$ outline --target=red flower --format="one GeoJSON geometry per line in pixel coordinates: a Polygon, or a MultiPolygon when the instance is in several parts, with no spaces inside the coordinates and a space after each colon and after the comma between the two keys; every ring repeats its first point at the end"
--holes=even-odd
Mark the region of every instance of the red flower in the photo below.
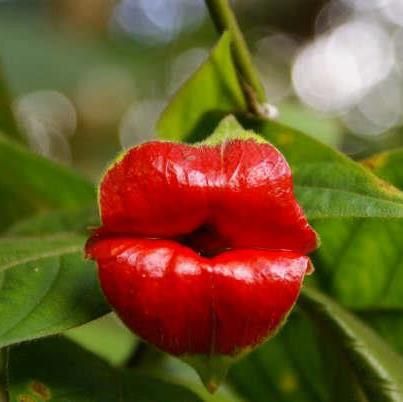
{"type": "Polygon", "coordinates": [[[87,254],[98,262],[101,285],[110,303],[125,323],[140,336],[163,350],[178,356],[201,355],[236,355],[246,348],[254,347],[276,331],[295,303],[301,288],[303,279],[310,266],[309,258],[304,255],[315,249],[317,240],[294,196],[291,171],[283,156],[272,145],[251,140],[236,140],[213,146],[195,146],[163,142],[150,142],[129,150],[105,175],[100,188],[100,203],[102,226],[87,244],[87,254]]]}

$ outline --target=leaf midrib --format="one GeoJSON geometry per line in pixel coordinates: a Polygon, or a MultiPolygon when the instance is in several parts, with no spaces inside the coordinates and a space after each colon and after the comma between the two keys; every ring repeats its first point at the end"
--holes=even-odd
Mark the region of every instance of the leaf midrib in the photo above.
{"type": "Polygon", "coordinates": [[[50,251],[43,252],[22,258],[17,259],[7,263],[0,265],[0,272],[1,272],[14,267],[36,261],[48,258],[71,254],[78,252],[82,250],[82,245],[73,245],[75,246],[62,247],[58,249],[50,251]]]}

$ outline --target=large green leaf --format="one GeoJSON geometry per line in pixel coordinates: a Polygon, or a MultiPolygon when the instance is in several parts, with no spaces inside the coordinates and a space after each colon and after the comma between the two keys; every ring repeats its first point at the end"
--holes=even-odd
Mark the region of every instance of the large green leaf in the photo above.
{"type": "Polygon", "coordinates": [[[157,125],[157,131],[160,136],[165,139],[182,140],[190,137],[195,141],[202,139],[212,132],[217,123],[227,114],[237,112],[246,111],[247,107],[232,59],[230,45],[231,39],[229,33],[225,33],[211,53],[209,57],[175,95],[163,113],[157,125]]]}
{"type": "Polygon", "coordinates": [[[56,235],[44,237],[32,237],[4,238],[0,240],[0,347],[27,340],[62,332],[68,329],[85,323],[101,316],[108,312],[109,308],[105,303],[98,284],[95,266],[92,262],[84,260],[83,253],[85,238],[73,235],[56,235]]]}
{"type": "Polygon", "coordinates": [[[403,401],[403,359],[397,354],[375,333],[361,321],[327,297],[312,289],[304,289],[298,304],[308,316],[294,313],[285,326],[277,336],[234,366],[230,372],[229,380],[233,387],[249,402],[267,401],[272,402],[399,402],[403,401]]]}
{"type": "Polygon", "coordinates": [[[95,202],[95,189],[93,185],[70,170],[24,149],[0,135],[0,208],[1,212],[0,219],[0,230],[21,219],[36,213],[50,209],[71,208],[77,208],[95,202]]]}
{"type": "Polygon", "coordinates": [[[51,338],[46,340],[13,347],[10,352],[9,361],[9,386],[10,402],[32,401],[83,402],[116,402],[120,401],[151,402],[191,402],[202,401],[194,394],[185,388],[129,370],[125,371],[111,368],[108,364],[73,343],[62,338],[51,338]]]}
{"type": "MultiPolygon", "coordinates": [[[[318,276],[322,287],[345,305],[356,309],[385,310],[391,309],[395,311],[399,310],[403,313],[403,244],[403,219],[387,219],[383,220],[369,219],[350,219],[348,220],[334,220],[314,222],[316,229],[321,233],[322,246],[315,255],[318,276]]],[[[403,189],[403,149],[391,152],[380,154],[365,162],[380,177],[403,189]]]]}
{"type": "MultiPolygon", "coordinates": [[[[403,269],[403,221],[394,219],[376,220],[366,219],[362,220],[332,220],[325,222],[315,222],[316,229],[322,234],[322,247],[315,253],[316,273],[321,287],[344,304],[359,311],[362,318],[377,330],[390,345],[403,355],[403,302],[401,296],[403,289],[402,281],[403,269]]],[[[375,174],[403,190],[403,149],[382,153],[364,161],[365,165],[373,170],[375,174]]]]}

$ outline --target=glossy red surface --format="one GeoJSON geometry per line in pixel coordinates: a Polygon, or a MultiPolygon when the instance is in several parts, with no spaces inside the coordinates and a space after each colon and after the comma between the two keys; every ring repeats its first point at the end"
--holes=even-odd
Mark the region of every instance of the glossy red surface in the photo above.
{"type": "Polygon", "coordinates": [[[189,248],[172,241],[139,239],[119,236],[115,238],[100,239],[89,244],[87,252],[98,261],[101,283],[106,296],[123,321],[140,336],[163,350],[175,355],[190,354],[234,354],[240,349],[257,344],[276,330],[297,299],[309,262],[308,257],[285,251],[247,250],[228,251],[212,258],[201,257],[189,248]]]}
{"type": "Polygon", "coordinates": [[[243,348],[255,346],[277,329],[296,301],[309,265],[309,259],[303,255],[316,248],[317,240],[294,196],[291,171],[283,156],[272,145],[240,140],[216,146],[194,146],[164,142],[150,142],[129,150],[105,175],[100,187],[100,204],[102,224],[87,245],[87,255],[98,262],[100,281],[107,299],[128,327],[161,349],[176,355],[189,354],[236,354],[243,348]]]}
{"type": "Polygon", "coordinates": [[[316,249],[316,237],[294,197],[291,170],[281,153],[271,145],[239,140],[212,147],[160,142],[151,142],[131,149],[119,163],[115,164],[106,174],[100,188],[100,204],[104,233],[130,233],[139,236],[166,238],[186,237],[191,246],[207,254],[213,254],[227,248],[260,248],[292,250],[304,254],[316,249]]]}

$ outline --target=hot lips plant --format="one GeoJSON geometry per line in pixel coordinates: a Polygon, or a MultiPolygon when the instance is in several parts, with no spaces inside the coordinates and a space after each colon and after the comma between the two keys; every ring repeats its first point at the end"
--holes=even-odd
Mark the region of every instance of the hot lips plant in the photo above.
{"type": "MultiPolygon", "coordinates": [[[[222,36],[207,59],[178,91],[155,124],[155,136],[176,142],[148,142],[130,149],[111,166],[102,179],[98,190],[101,222],[97,219],[94,185],[73,171],[35,155],[0,133],[0,293],[0,399],[12,402],[45,401],[116,402],[284,401],[403,402],[402,257],[403,177],[401,173],[403,150],[385,152],[359,163],[302,133],[271,120],[266,99],[228,0],[205,0],[211,15],[222,36]],[[191,364],[211,391],[217,388],[232,363],[236,362],[219,395],[208,396],[177,361],[148,349],[150,344],[191,364]],[[316,236],[294,196],[293,175],[296,195],[323,242],[313,257],[317,273],[312,284],[303,286],[304,277],[312,271],[308,255],[318,246],[316,236]],[[111,318],[93,321],[111,312],[111,306],[130,329],[148,343],[139,344],[111,318]],[[298,307],[274,339],[258,348],[263,342],[276,334],[298,300],[298,307]],[[98,227],[88,240],[88,227],[98,227]],[[289,161],[292,171],[281,153],[272,144],[279,148],[289,161]],[[88,259],[83,258],[84,243],[88,259]],[[242,126],[231,116],[236,114],[242,126]],[[252,129],[262,137],[244,129],[252,129]]],[[[0,104],[12,106],[3,95],[0,81],[0,104]]]]}
{"type": "Polygon", "coordinates": [[[216,389],[232,361],[251,350],[276,333],[297,301],[304,277],[312,271],[308,254],[317,247],[317,239],[294,196],[291,170],[282,154],[275,147],[251,134],[250,138],[215,140],[196,145],[166,142],[149,142],[130,149],[106,172],[99,189],[99,203],[102,225],[93,235],[86,245],[87,255],[98,262],[100,283],[108,301],[128,327],[145,340],[162,350],[181,358],[194,366],[209,389],[216,389]]]}

